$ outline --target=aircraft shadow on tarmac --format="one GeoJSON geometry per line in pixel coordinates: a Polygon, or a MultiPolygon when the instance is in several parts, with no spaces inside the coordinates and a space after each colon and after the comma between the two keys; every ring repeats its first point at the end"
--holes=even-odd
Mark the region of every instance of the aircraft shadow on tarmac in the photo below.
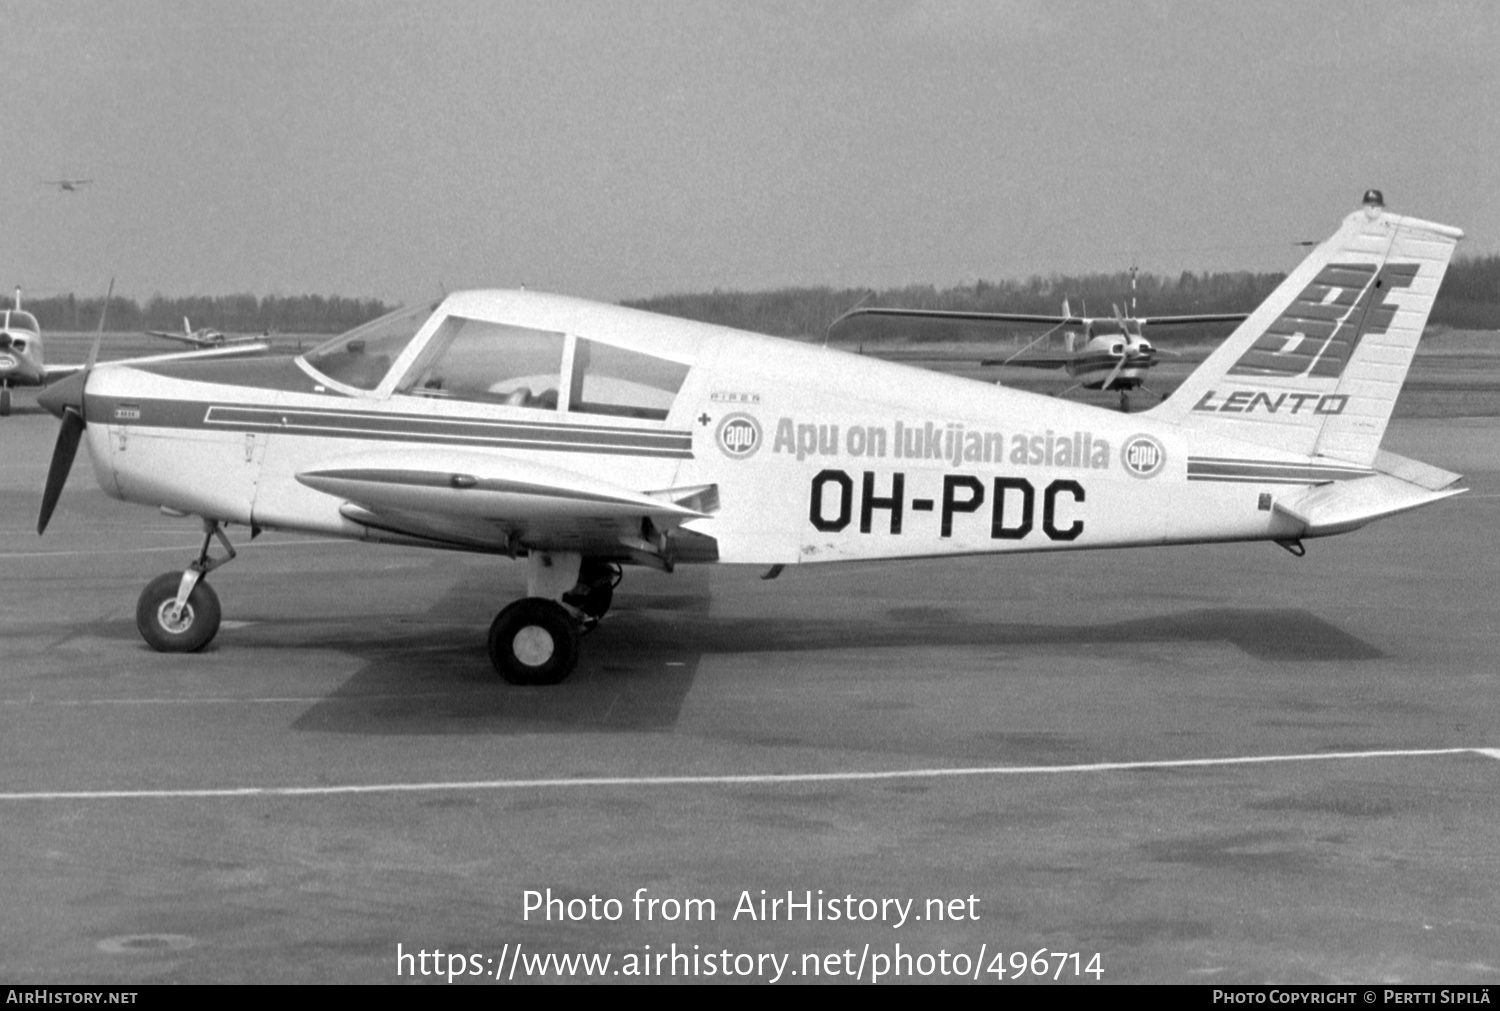
{"type": "MultiPolygon", "coordinates": [[[[908,607],[890,610],[883,621],[851,621],[846,618],[741,618],[712,616],[704,598],[655,597],[634,603],[627,599],[590,637],[589,647],[574,676],[561,685],[543,688],[514,687],[498,680],[488,666],[483,639],[471,627],[412,625],[377,642],[349,640],[335,644],[318,639],[312,626],[293,636],[299,646],[345,649],[370,661],[331,695],[310,707],[293,724],[298,730],[386,735],[658,731],[675,727],[702,656],[840,650],[895,650],[927,647],[1074,648],[1158,643],[1230,643],[1256,659],[1270,663],[1373,660],[1384,656],[1381,651],[1305,610],[1206,608],[1098,625],[991,623],[959,610],[908,607]]],[[[260,648],[287,631],[267,622],[254,637],[247,628],[223,639],[223,648],[260,648]]]]}

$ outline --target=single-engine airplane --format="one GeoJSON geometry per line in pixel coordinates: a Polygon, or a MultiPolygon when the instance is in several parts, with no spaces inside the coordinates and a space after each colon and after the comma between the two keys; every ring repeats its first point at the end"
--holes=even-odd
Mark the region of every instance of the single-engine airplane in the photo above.
{"type": "Polygon", "coordinates": [[[1119,391],[1121,411],[1129,412],[1129,391],[1143,387],[1146,372],[1158,363],[1160,351],[1142,335],[1146,327],[1240,323],[1248,314],[1228,313],[1154,317],[1123,316],[1116,306],[1113,317],[1074,316],[1065,301],[1062,316],[1033,314],[866,307],[852,309],[836,320],[830,329],[854,317],[901,318],[960,324],[991,323],[1045,326],[1049,328],[1010,357],[980,360],[980,366],[1009,366],[1048,369],[1063,369],[1076,381],[1064,394],[1078,388],[1119,391]],[[1065,334],[1064,355],[1026,353],[1061,328],[1065,334]]]}
{"type": "Polygon", "coordinates": [[[488,553],[526,560],[527,596],[499,610],[487,637],[491,663],[511,683],[555,684],[575,667],[581,632],[605,614],[624,564],[658,568],[712,561],[772,566],[877,559],[1261,540],[1304,554],[1303,540],[1342,532],[1458,494],[1458,475],[1381,450],[1382,436],[1460,231],[1387,211],[1374,191],[1189,377],[1173,398],[1135,416],[752,333],[531,291],[466,291],[371,322],[296,358],[119,365],[88,369],[43,393],[42,403],[62,420],[37,527],[45,531],[81,439],[87,436],[96,479],[109,496],[202,518],[204,542],[195,560],[148,583],[137,604],[137,626],[153,649],[186,652],[208,645],[220,625],[220,602],[203,577],[233,557],[226,525],[488,553]]]}
{"type": "MultiPolygon", "coordinates": [[[[0,312],[0,417],[8,417],[12,410],[12,389],[20,387],[41,387],[82,370],[83,365],[46,366],[44,362],[44,347],[39,325],[35,317],[21,308],[21,290],[18,286],[15,290],[13,309],[0,312]]],[[[99,323],[99,332],[103,331],[114,283],[111,279],[99,323]]]]}
{"type": "Polygon", "coordinates": [[[151,330],[144,331],[148,335],[200,348],[212,348],[235,344],[252,342],[262,339],[253,335],[243,335],[231,336],[213,328],[205,327],[194,330],[188,318],[184,316],[182,332],[151,330]]]}
{"type": "Polygon", "coordinates": [[[17,387],[41,386],[63,374],[62,370],[47,368],[43,362],[43,346],[38,323],[33,315],[22,310],[20,289],[16,288],[14,308],[0,311],[0,417],[8,417],[12,410],[12,388],[17,387]]]}
{"type": "Polygon", "coordinates": [[[89,184],[94,180],[88,179],[61,179],[57,180],[48,180],[42,181],[42,185],[57,186],[61,192],[78,192],[81,187],[89,184]]]}
{"type": "MultiPolygon", "coordinates": [[[[8,417],[12,411],[12,389],[17,388],[41,388],[90,368],[89,364],[47,366],[44,361],[44,345],[38,321],[32,314],[21,309],[21,291],[17,287],[12,310],[0,310],[0,417],[8,417]]],[[[112,365],[129,362],[156,362],[259,353],[268,349],[266,344],[243,344],[227,350],[212,349],[200,352],[181,352],[108,363],[112,365]]],[[[103,332],[114,282],[112,277],[97,330],[103,332]]],[[[97,337],[92,355],[97,355],[98,343],[97,337]]]]}

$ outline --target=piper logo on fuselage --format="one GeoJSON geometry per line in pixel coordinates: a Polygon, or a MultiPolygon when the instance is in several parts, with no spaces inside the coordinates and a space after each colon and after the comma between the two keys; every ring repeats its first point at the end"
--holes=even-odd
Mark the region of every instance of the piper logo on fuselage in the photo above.
{"type": "Polygon", "coordinates": [[[1121,451],[1121,461],[1127,473],[1140,478],[1152,478],[1163,470],[1166,462],[1166,452],[1162,443],[1153,437],[1145,434],[1139,434],[1129,438],[1123,443],[1121,451]]]}
{"type": "Polygon", "coordinates": [[[732,459],[744,459],[753,455],[762,443],[762,430],[757,420],[751,415],[741,412],[725,415],[716,431],[716,440],[721,450],[732,459]]]}

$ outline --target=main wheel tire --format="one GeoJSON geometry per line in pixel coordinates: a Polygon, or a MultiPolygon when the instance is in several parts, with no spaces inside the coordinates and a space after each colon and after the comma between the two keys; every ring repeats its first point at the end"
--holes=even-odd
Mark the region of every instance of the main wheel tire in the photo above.
{"type": "Polygon", "coordinates": [[[12,412],[12,397],[11,390],[9,386],[0,387],[0,417],[8,417],[12,412]]]}
{"type": "Polygon", "coordinates": [[[532,597],[516,601],[502,610],[491,625],[488,641],[490,658],[495,668],[508,683],[520,685],[553,685],[565,679],[575,666],[579,649],[579,632],[575,620],[560,604],[548,599],[532,597]]]}
{"type": "Polygon", "coordinates": [[[155,650],[169,653],[198,651],[213,640],[220,626],[221,614],[220,603],[214,590],[201,577],[190,593],[178,620],[173,622],[170,615],[182,578],[181,571],[161,575],[149,583],[139,598],[136,615],[138,629],[147,643],[155,650]]]}

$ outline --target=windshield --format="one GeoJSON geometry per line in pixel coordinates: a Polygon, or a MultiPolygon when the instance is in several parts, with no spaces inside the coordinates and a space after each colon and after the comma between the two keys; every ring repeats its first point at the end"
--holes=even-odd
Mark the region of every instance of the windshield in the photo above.
{"type": "Polygon", "coordinates": [[[381,382],[393,363],[436,308],[436,303],[424,303],[415,307],[403,308],[330,340],[306,354],[303,360],[318,372],[336,382],[362,390],[374,390],[381,382]]]}

